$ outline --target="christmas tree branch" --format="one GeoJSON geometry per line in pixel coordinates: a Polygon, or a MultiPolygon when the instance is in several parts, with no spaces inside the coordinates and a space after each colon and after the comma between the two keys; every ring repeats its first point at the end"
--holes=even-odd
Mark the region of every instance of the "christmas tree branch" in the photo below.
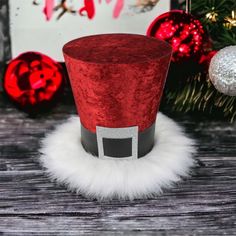
{"type": "Polygon", "coordinates": [[[188,79],[187,83],[182,88],[176,89],[167,89],[166,94],[167,103],[173,104],[173,109],[177,111],[185,112],[194,111],[201,111],[205,112],[210,113],[217,110],[220,113],[225,117],[232,122],[236,119],[236,97],[227,96],[217,91],[213,86],[205,74],[200,74],[188,79]]]}

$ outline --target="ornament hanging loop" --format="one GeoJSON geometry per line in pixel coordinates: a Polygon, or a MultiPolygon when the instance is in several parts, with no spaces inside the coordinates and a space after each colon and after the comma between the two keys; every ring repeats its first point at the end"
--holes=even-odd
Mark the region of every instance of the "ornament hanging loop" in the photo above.
{"type": "Polygon", "coordinates": [[[186,13],[191,13],[191,0],[186,0],[186,13]]]}

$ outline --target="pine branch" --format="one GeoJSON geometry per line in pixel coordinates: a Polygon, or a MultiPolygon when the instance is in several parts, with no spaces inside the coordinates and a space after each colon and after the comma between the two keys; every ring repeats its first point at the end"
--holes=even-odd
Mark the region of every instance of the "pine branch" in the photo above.
{"type": "Polygon", "coordinates": [[[172,104],[173,110],[184,112],[195,111],[200,111],[205,112],[209,114],[216,110],[219,112],[230,121],[233,122],[236,118],[236,97],[227,96],[217,91],[206,76],[203,74],[199,74],[194,77],[188,79],[187,83],[182,88],[171,90],[167,88],[166,95],[167,103],[172,104]]]}

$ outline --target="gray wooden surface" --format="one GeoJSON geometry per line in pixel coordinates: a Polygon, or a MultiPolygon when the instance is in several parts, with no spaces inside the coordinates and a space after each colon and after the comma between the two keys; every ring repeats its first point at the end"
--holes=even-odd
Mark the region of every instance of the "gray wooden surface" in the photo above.
{"type": "Polygon", "coordinates": [[[166,190],[162,196],[147,200],[98,202],[70,192],[64,187],[50,181],[39,164],[38,151],[40,139],[57,124],[63,122],[66,118],[75,113],[74,103],[70,96],[66,96],[56,108],[49,114],[33,119],[15,109],[2,95],[0,101],[0,235],[115,235],[224,235],[236,235],[236,134],[235,125],[222,121],[211,121],[202,117],[198,118],[191,116],[175,115],[174,118],[185,127],[187,133],[197,140],[199,149],[197,158],[203,163],[194,169],[190,178],[185,180],[170,190],[166,190]]]}

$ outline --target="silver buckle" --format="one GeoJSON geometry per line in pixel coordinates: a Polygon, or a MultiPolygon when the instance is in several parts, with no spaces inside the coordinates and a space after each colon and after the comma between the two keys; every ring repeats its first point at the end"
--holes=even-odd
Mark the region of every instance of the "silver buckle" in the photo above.
{"type": "Polygon", "coordinates": [[[136,126],[125,128],[110,128],[98,126],[96,126],[97,141],[98,147],[98,154],[99,158],[103,159],[107,159],[124,160],[137,159],[138,157],[138,126],[136,126]],[[114,139],[120,139],[131,138],[132,140],[132,156],[121,158],[116,158],[104,155],[104,149],[103,142],[103,138],[114,139]]]}

